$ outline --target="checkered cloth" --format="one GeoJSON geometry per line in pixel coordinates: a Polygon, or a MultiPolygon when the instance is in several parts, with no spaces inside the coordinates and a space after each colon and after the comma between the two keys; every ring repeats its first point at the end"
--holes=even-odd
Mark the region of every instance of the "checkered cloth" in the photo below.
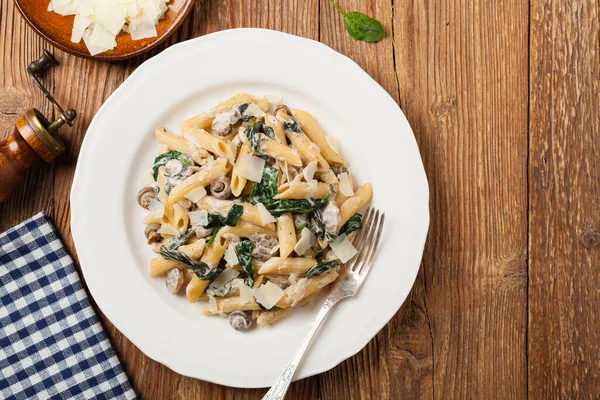
{"type": "Polygon", "coordinates": [[[81,399],[102,398],[135,399],[135,395],[105,334],[101,325],[92,308],[70,257],[65,250],[49,220],[42,212],[0,235],[0,399],[81,399]]]}

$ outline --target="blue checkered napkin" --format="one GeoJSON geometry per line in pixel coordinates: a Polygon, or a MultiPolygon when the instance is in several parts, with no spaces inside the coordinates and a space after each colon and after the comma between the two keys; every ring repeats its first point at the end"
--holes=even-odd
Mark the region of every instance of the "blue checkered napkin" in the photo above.
{"type": "Polygon", "coordinates": [[[105,334],[92,308],[70,257],[65,250],[48,219],[42,212],[0,235],[0,399],[81,399],[104,398],[134,399],[135,395],[105,334]]]}

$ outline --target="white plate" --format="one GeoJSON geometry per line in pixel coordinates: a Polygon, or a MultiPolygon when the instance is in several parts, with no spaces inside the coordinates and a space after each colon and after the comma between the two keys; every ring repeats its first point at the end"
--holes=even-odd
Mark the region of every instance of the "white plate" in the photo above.
{"type": "Polygon", "coordinates": [[[231,329],[226,319],[201,316],[202,303],[189,304],[183,296],[172,296],[167,293],[163,279],[148,277],[149,262],[153,255],[145,243],[142,220],[144,214],[136,202],[139,178],[147,173],[158,148],[153,136],[154,128],[161,125],[178,132],[180,121],[207,109],[237,92],[279,95],[292,107],[310,110],[326,131],[341,139],[343,153],[357,182],[372,181],[374,192],[373,204],[387,213],[384,237],[376,262],[358,295],[346,301],[330,314],[295,377],[299,379],[325,371],[361,350],[392,317],[406,298],[416,277],[429,224],[428,185],[414,136],[401,110],[389,95],[353,61],[318,42],[274,31],[255,29],[236,29],[208,35],[173,46],[141,65],[110,97],[100,109],[90,125],[81,149],[71,194],[72,232],[86,282],[95,301],[113,324],[145,354],[181,374],[225,385],[249,388],[270,386],[297,349],[320,305],[320,300],[294,312],[271,327],[240,333],[231,329]]]}

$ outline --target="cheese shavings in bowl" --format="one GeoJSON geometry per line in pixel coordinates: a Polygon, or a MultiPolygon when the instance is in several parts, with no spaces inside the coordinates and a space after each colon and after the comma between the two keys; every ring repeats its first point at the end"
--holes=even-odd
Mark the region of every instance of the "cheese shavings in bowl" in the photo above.
{"type": "Polygon", "coordinates": [[[92,56],[113,49],[117,46],[116,38],[122,30],[129,33],[134,41],[157,36],[156,25],[167,9],[168,0],[50,0],[48,10],[64,16],[75,15],[72,32],[71,41],[77,44],[83,39],[92,56]]]}

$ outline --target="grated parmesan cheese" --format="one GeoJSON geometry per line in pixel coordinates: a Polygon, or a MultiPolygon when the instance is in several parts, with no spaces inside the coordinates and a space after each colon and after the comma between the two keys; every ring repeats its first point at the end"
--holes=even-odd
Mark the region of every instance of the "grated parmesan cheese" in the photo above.
{"type": "Polygon", "coordinates": [[[232,267],[239,264],[239,262],[236,251],[235,250],[235,246],[232,242],[226,250],[224,254],[224,258],[228,265],[232,267]]]}
{"type": "Polygon", "coordinates": [[[157,233],[162,234],[178,237],[180,236],[180,232],[174,227],[170,224],[166,223],[161,225],[161,227],[157,232],[157,233]]]}
{"type": "Polygon", "coordinates": [[[339,186],[340,192],[344,195],[349,197],[354,195],[354,191],[352,185],[349,180],[349,177],[347,172],[343,172],[345,173],[338,174],[337,177],[339,181],[339,186]]]}
{"type": "Polygon", "coordinates": [[[357,254],[357,251],[349,240],[345,234],[341,234],[335,241],[330,244],[330,246],[335,255],[339,258],[342,263],[346,263],[348,261],[357,254]]]}
{"type": "Polygon", "coordinates": [[[196,210],[198,211],[193,211],[188,213],[189,218],[192,226],[204,226],[208,224],[208,212],[205,210],[196,210]]]}
{"type": "Polygon", "coordinates": [[[257,206],[260,217],[261,223],[263,226],[269,223],[275,222],[277,221],[275,217],[270,213],[262,203],[257,203],[256,206],[257,206]]]}
{"type": "Polygon", "coordinates": [[[149,209],[152,213],[155,218],[162,218],[164,215],[164,204],[159,201],[155,199],[152,199],[149,204],[149,209]]]}
{"type": "Polygon", "coordinates": [[[308,228],[304,227],[301,232],[300,237],[294,248],[297,255],[301,256],[305,254],[311,247],[313,238],[313,234],[308,228]]]}
{"type": "Polygon", "coordinates": [[[263,170],[265,165],[265,160],[259,157],[254,156],[246,154],[239,159],[238,170],[239,175],[240,175],[251,181],[256,182],[260,182],[262,179],[263,170]]]}

